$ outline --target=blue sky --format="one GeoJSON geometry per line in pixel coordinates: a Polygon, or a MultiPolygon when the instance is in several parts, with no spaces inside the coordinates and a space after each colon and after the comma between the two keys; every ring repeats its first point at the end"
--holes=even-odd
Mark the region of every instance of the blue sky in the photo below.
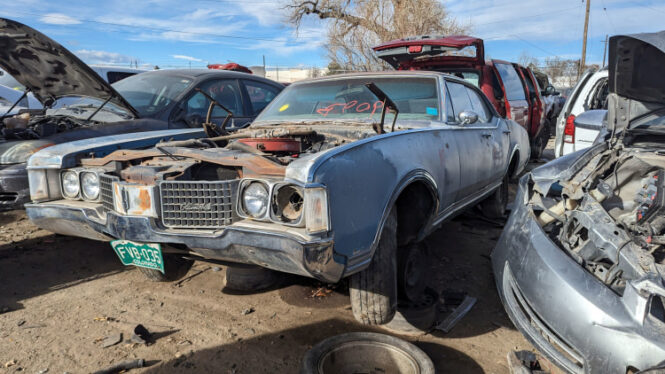
{"type": "MultiPolygon", "coordinates": [[[[207,63],[237,62],[244,65],[260,65],[265,54],[267,66],[296,67],[326,66],[325,39],[325,25],[312,18],[298,32],[286,24],[282,2],[262,0],[150,0],[129,2],[120,0],[72,1],[23,0],[19,2],[2,0],[0,4],[0,16],[26,23],[61,43],[88,63],[108,63],[126,65],[136,59],[142,64],[172,67],[203,66],[207,63]]],[[[472,35],[486,39],[486,54],[493,58],[517,60],[522,52],[540,58],[557,55],[566,58],[580,58],[585,4],[580,0],[441,0],[460,23],[470,26],[472,35]]],[[[605,35],[665,30],[665,0],[592,0],[587,62],[601,62],[605,35]]]]}

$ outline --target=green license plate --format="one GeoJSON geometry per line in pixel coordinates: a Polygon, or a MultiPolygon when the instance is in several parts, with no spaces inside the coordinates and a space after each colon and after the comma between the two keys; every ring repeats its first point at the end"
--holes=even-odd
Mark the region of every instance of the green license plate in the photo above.
{"type": "Polygon", "coordinates": [[[150,269],[160,270],[164,274],[164,267],[162,254],[160,244],[152,243],[140,243],[124,240],[115,240],[110,243],[112,247],[124,265],[133,265],[150,269]]]}

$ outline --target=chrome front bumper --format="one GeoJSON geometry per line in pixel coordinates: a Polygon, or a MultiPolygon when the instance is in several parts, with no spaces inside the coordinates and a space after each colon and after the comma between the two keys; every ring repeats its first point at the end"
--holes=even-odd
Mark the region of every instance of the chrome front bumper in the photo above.
{"type": "Polygon", "coordinates": [[[27,215],[36,226],[55,233],[104,241],[123,239],[139,242],[183,245],[204,258],[232,262],[258,265],[278,271],[312,277],[325,282],[335,283],[342,278],[346,262],[345,258],[334,254],[332,238],[311,239],[303,237],[280,227],[275,228],[268,224],[262,225],[243,224],[239,222],[218,231],[188,230],[177,230],[161,227],[154,218],[139,216],[124,216],[111,211],[101,218],[98,210],[81,202],[57,201],[55,202],[25,204],[27,215]]]}

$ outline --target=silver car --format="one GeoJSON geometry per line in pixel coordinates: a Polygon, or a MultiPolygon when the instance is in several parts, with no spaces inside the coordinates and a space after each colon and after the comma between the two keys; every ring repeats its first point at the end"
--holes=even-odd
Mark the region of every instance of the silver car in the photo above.
{"type": "Polygon", "coordinates": [[[665,128],[665,32],[612,37],[610,41],[608,133],[592,147],[557,159],[525,175],[520,181],[514,209],[492,255],[493,267],[501,299],[513,323],[550,360],[571,373],[662,373],[665,366],[665,128]]]}
{"type": "Polygon", "coordinates": [[[57,233],[113,242],[112,246],[124,264],[137,266],[153,280],[173,280],[187,273],[192,257],[230,263],[226,283],[245,288],[248,283],[235,281],[239,264],[250,264],[273,270],[312,277],[332,284],[350,276],[352,309],[357,319],[366,324],[385,324],[393,318],[398,298],[417,299],[424,278],[418,266],[422,261],[422,248],[414,245],[449,218],[479,202],[488,216],[502,216],[506,205],[508,180],[522,171],[529,157],[529,141],[525,130],[515,122],[499,117],[479,88],[453,76],[432,72],[392,72],[334,76],[294,83],[277,96],[247,129],[197,140],[160,143],[153,149],[137,151],[121,150],[103,157],[85,158],[103,138],[92,140],[87,144],[54,146],[34,155],[30,161],[32,204],[26,205],[28,217],[38,226],[57,233]],[[81,160],[76,164],[62,164],[64,160],[81,160]]]}

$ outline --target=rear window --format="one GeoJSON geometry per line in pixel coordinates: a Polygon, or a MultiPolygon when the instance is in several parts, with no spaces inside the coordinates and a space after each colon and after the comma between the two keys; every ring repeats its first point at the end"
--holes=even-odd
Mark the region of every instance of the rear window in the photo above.
{"type": "Polygon", "coordinates": [[[506,92],[506,96],[507,100],[511,101],[516,100],[526,100],[526,98],[523,85],[519,76],[512,65],[497,63],[495,66],[503,82],[506,92]]]}

